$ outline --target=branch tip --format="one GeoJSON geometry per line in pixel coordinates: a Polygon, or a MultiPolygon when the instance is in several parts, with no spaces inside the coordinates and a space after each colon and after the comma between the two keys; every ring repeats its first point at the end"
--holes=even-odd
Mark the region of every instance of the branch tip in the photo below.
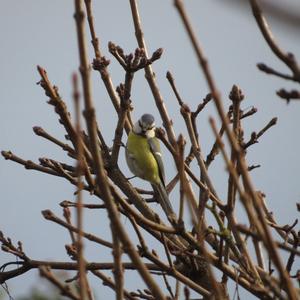
{"type": "Polygon", "coordinates": [[[52,218],[53,218],[54,215],[52,211],[47,209],[48,210],[44,210],[41,212],[43,216],[45,219],[50,220],[52,218]]]}
{"type": "Polygon", "coordinates": [[[35,134],[39,136],[41,136],[44,132],[45,134],[45,132],[43,128],[38,126],[35,126],[32,128],[35,134]]]}

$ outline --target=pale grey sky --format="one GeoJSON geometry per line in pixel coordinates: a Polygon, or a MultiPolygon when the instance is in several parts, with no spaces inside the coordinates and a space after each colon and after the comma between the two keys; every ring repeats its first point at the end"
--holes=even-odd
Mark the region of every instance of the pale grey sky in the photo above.
{"type": "MultiPolygon", "coordinates": [[[[278,124],[263,136],[259,144],[253,146],[248,153],[249,164],[261,164],[261,168],[252,172],[257,189],[265,191],[267,202],[282,225],[297,218],[295,203],[300,198],[299,177],[300,160],[299,155],[299,125],[300,103],[292,103],[288,106],[275,95],[275,90],[285,87],[292,89],[295,85],[259,72],[256,67],[256,62],[264,62],[276,69],[286,71],[285,66],[274,57],[259,32],[248,5],[237,9],[225,1],[193,0],[186,1],[189,14],[209,60],[213,74],[226,105],[230,104],[227,97],[233,84],[239,85],[246,95],[243,108],[255,106],[259,112],[245,123],[245,134],[248,138],[251,132],[260,130],[273,116],[278,117],[278,124]]],[[[47,156],[62,161],[71,161],[59,149],[33,134],[32,127],[38,125],[59,138],[63,139],[63,132],[52,107],[46,103],[47,98],[36,82],[40,81],[36,68],[38,64],[46,69],[52,83],[58,86],[63,97],[72,112],[71,74],[78,69],[78,54],[72,1],[36,1],[32,0],[22,1],[1,1],[0,24],[1,49],[0,62],[0,97],[1,101],[0,120],[1,135],[0,150],[10,150],[23,158],[37,161],[39,157],[47,156]]],[[[1,201],[0,218],[0,229],[14,241],[23,240],[25,252],[33,259],[69,260],[64,250],[64,244],[69,242],[68,232],[42,219],[40,211],[48,208],[61,215],[58,203],[66,199],[73,200],[74,188],[61,179],[26,170],[22,167],[0,158],[1,201]]],[[[163,58],[154,64],[156,77],[167,107],[175,123],[176,134],[185,133],[178,106],[165,77],[166,71],[170,70],[176,79],[178,90],[193,110],[209,91],[180,20],[171,1],[139,0],[140,11],[149,53],[160,47],[164,48],[163,58]]],[[[137,47],[128,1],[117,0],[103,1],[97,0],[95,6],[96,29],[104,53],[111,61],[110,71],[115,85],[119,84],[124,78],[123,70],[108,53],[107,45],[110,40],[123,47],[126,52],[131,52],[137,47]]],[[[116,117],[98,74],[93,73],[94,97],[99,123],[108,142],[112,141],[116,117]]],[[[132,98],[135,109],[132,115],[137,118],[146,111],[156,115],[157,124],[161,126],[151,93],[145,81],[143,72],[139,72],[133,83],[132,98]]],[[[274,35],[282,46],[300,58],[299,28],[294,30],[270,17],[270,22],[274,35]]],[[[199,119],[200,138],[206,155],[212,144],[212,135],[207,120],[210,115],[216,116],[214,106],[210,105],[199,119]]],[[[33,285],[37,277],[36,272],[32,271],[16,279],[9,281],[8,285],[13,297],[24,294],[33,285]]],[[[218,159],[209,171],[221,195],[225,190],[227,178],[223,174],[224,164],[218,159]]],[[[87,229],[95,233],[103,234],[105,213],[99,217],[98,212],[88,212],[87,229]]],[[[110,252],[104,253],[88,247],[87,254],[92,260],[104,261],[110,259],[110,252]]],[[[112,297],[112,292],[93,281],[94,288],[100,300],[112,297]]],[[[166,153],[166,175],[170,180],[174,169],[170,156],[166,153]]],[[[0,252],[0,265],[14,258],[0,252]]],[[[287,1],[300,16],[300,7],[295,4],[299,1],[287,1]]],[[[122,158],[120,163],[126,174],[130,174],[122,158]]],[[[132,289],[136,282],[127,282],[132,289]]],[[[90,61],[94,57],[90,46],[90,61]]],[[[86,196],[86,202],[95,201],[86,196]]],[[[141,181],[134,181],[142,186],[141,181]]]]}

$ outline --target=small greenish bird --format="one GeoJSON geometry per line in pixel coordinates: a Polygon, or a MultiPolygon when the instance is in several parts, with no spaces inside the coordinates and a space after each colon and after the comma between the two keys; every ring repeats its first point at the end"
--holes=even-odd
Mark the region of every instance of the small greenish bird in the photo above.
{"type": "Polygon", "coordinates": [[[129,133],[126,148],[126,159],[129,169],[134,175],[143,179],[151,183],[154,190],[159,196],[160,203],[168,218],[173,220],[176,216],[171,205],[165,186],[165,175],[159,141],[155,136],[155,122],[154,117],[150,114],[144,114],[134,125],[132,131],[129,133]]]}

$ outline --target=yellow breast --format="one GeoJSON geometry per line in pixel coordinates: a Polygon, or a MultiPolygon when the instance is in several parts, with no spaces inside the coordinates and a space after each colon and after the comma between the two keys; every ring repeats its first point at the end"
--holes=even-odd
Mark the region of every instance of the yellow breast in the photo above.
{"type": "Polygon", "coordinates": [[[154,156],[151,151],[150,147],[146,138],[142,136],[136,134],[130,131],[128,138],[126,148],[126,158],[129,168],[133,174],[139,177],[152,183],[159,183],[160,181],[158,165],[156,160],[154,156]]]}

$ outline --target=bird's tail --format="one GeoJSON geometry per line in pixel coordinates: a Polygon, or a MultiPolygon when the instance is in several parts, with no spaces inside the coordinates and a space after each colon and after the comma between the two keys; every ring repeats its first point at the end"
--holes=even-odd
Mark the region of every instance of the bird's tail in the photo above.
{"type": "Polygon", "coordinates": [[[169,220],[173,220],[176,219],[176,215],[173,209],[168,196],[166,189],[162,183],[158,184],[152,184],[154,190],[159,196],[159,201],[161,205],[169,220]]]}

